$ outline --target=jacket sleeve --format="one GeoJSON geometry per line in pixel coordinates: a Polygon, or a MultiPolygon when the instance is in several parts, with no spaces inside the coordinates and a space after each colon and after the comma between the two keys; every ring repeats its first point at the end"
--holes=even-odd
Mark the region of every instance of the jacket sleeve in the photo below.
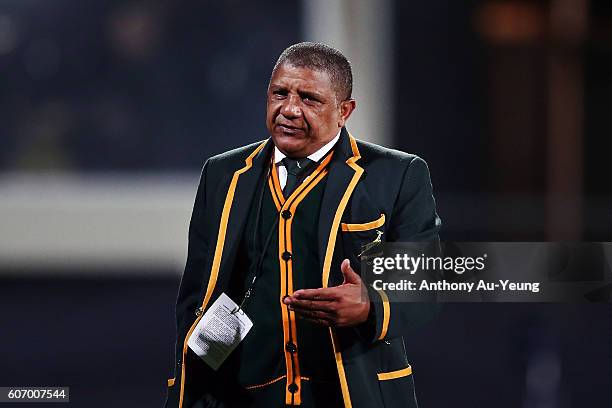
{"type": "MultiPolygon", "coordinates": [[[[400,190],[396,199],[387,235],[387,242],[433,242],[435,248],[439,248],[439,239],[438,232],[441,225],[441,221],[436,212],[436,206],[428,167],[424,160],[418,157],[414,157],[404,172],[400,190]]],[[[368,284],[368,294],[371,302],[370,325],[375,329],[369,331],[373,336],[372,341],[382,340],[409,334],[434,317],[441,306],[435,302],[435,298],[429,303],[403,302],[395,291],[376,290],[368,284]]]]}
{"type": "Polygon", "coordinates": [[[168,390],[165,408],[178,407],[179,401],[183,345],[186,335],[195,318],[195,311],[200,305],[203,289],[208,281],[210,271],[205,269],[208,256],[210,241],[208,232],[207,220],[211,217],[207,217],[207,175],[210,165],[210,160],[207,160],[203,167],[189,226],[188,241],[188,252],[186,265],[182,277],[176,303],[176,327],[177,331],[175,349],[175,357],[173,367],[168,383],[168,390]]]}

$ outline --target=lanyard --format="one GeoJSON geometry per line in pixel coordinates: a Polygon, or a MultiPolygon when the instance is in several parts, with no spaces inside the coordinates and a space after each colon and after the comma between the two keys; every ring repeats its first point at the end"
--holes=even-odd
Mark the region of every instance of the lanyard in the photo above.
{"type": "MultiPolygon", "coordinates": [[[[266,236],[263,247],[260,252],[259,258],[255,264],[255,272],[250,284],[244,295],[242,300],[235,310],[232,311],[233,314],[243,309],[244,305],[251,296],[254,290],[256,283],[263,271],[263,262],[273,234],[279,222],[279,217],[275,217],[275,221],[266,236]]],[[[267,176],[262,181],[257,205],[257,209],[253,235],[253,242],[257,251],[258,233],[263,203],[263,199],[266,188],[266,183],[271,175],[271,166],[268,169],[267,176]]]]}

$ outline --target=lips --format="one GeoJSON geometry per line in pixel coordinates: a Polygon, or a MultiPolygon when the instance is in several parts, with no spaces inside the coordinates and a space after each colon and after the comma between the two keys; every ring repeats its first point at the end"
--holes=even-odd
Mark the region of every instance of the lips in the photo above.
{"type": "Polygon", "coordinates": [[[303,129],[298,127],[293,126],[288,124],[277,124],[276,127],[279,131],[285,134],[293,135],[298,133],[303,132],[303,129]]]}

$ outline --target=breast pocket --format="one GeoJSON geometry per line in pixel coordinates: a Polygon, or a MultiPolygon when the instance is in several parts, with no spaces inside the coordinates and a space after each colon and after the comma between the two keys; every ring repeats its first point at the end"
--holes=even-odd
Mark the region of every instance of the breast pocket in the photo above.
{"type": "Polygon", "coordinates": [[[386,218],[383,212],[377,217],[371,217],[363,222],[353,223],[341,223],[342,235],[344,249],[351,260],[357,262],[366,261],[376,253],[381,243],[385,241],[385,224],[386,218]]]}

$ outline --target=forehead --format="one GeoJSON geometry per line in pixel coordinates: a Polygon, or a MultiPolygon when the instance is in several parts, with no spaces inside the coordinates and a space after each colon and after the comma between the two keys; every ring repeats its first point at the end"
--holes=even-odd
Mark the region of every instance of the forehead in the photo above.
{"type": "Polygon", "coordinates": [[[288,63],[284,63],[277,67],[272,76],[270,82],[270,87],[281,87],[289,89],[313,91],[321,93],[328,93],[333,92],[333,87],[328,73],[322,70],[303,67],[296,67],[288,63]]]}

